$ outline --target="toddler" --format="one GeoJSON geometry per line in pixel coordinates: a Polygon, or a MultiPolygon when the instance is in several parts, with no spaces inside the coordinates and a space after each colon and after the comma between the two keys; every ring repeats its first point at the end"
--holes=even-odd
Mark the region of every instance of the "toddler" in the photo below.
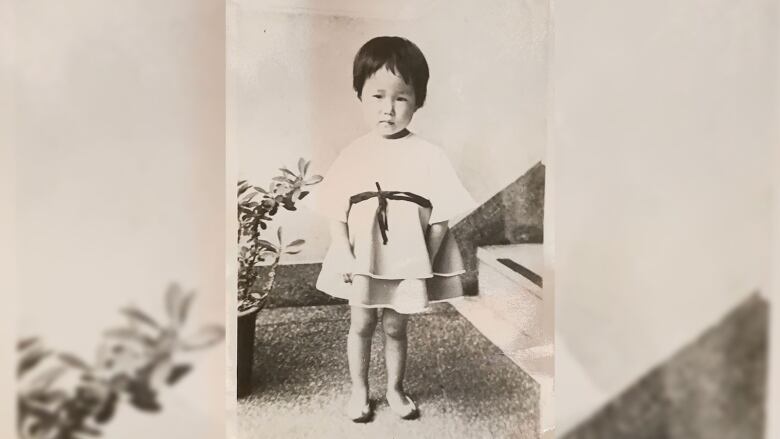
{"type": "Polygon", "coordinates": [[[359,100],[369,132],[344,148],[331,166],[319,190],[317,208],[331,220],[331,243],[317,281],[317,288],[330,295],[348,300],[351,308],[351,319],[347,342],[347,354],[353,390],[346,406],[347,416],[355,422],[368,422],[373,414],[369,398],[368,375],[372,336],[379,320],[379,309],[384,334],[387,377],[386,399],[391,410],[404,419],[412,419],[420,415],[416,403],[406,392],[403,385],[407,354],[407,323],[409,315],[425,310],[430,303],[450,300],[464,295],[459,276],[465,272],[458,248],[448,228],[448,220],[473,208],[474,202],[459,180],[443,151],[407,129],[414,115],[425,103],[429,71],[425,57],[415,44],[401,37],[379,37],[369,40],[358,52],[353,63],[353,86],[359,100]]]}

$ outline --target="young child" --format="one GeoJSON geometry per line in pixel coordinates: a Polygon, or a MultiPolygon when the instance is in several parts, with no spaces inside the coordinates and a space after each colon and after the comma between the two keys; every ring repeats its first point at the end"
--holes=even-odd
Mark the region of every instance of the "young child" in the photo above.
{"type": "Polygon", "coordinates": [[[347,416],[355,422],[368,422],[372,416],[368,385],[368,374],[372,336],[377,325],[380,308],[384,333],[387,374],[386,398],[391,410],[406,420],[418,416],[418,408],[403,386],[407,354],[407,322],[409,314],[425,311],[429,303],[453,299],[463,295],[459,275],[465,272],[457,245],[448,231],[448,220],[473,208],[474,202],[463,186],[442,150],[407,129],[414,115],[425,103],[429,69],[423,54],[415,44],[401,37],[377,37],[367,42],[356,55],[353,66],[353,84],[370,132],[354,141],[342,151],[332,165],[318,191],[318,209],[331,220],[331,244],[317,282],[318,289],[333,296],[348,299],[351,306],[351,323],[347,341],[347,353],[353,389],[346,408],[347,416]]]}

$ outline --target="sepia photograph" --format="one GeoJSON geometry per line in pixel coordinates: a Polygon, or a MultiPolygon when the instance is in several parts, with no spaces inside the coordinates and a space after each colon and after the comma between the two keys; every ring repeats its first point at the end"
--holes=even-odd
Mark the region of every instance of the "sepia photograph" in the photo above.
{"type": "Polygon", "coordinates": [[[780,439],[780,328],[775,309],[780,301],[780,0],[712,1],[418,0],[71,0],[67,2],[0,0],[0,389],[0,438],[33,439],[252,439],[256,438],[565,439],[780,439]]]}
{"type": "Polygon", "coordinates": [[[469,1],[331,2],[244,0],[228,3],[227,132],[237,171],[237,316],[236,347],[237,437],[305,438],[485,437],[524,438],[553,437],[553,376],[552,295],[545,289],[544,218],[548,80],[548,1],[502,1],[488,6],[469,1]]]}

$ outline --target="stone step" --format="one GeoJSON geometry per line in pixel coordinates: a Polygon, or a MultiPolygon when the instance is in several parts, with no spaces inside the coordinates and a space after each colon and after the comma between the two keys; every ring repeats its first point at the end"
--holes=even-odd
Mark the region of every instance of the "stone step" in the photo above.
{"type": "Polygon", "coordinates": [[[554,414],[554,357],[555,347],[551,344],[547,344],[523,349],[512,353],[510,358],[536,381],[540,387],[540,398],[539,402],[540,414],[540,425],[543,439],[550,432],[554,432],[555,419],[554,414]]]}
{"type": "Polygon", "coordinates": [[[453,303],[456,309],[518,366],[532,377],[540,385],[540,421],[541,433],[547,437],[554,435],[553,394],[554,368],[554,346],[542,335],[543,301],[542,276],[544,264],[542,243],[480,247],[478,251],[479,265],[479,294],[453,303]]]}
{"type": "MultiPolygon", "coordinates": [[[[480,247],[477,252],[479,263],[483,264],[522,286],[541,298],[542,290],[542,275],[544,271],[544,261],[543,244],[511,244],[509,245],[497,245],[480,247]]],[[[484,270],[480,270],[481,275],[484,270]]]]}
{"type": "Polygon", "coordinates": [[[499,328],[504,334],[513,336],[512,348],[517,349],[542,344],[543,312],[541,278],[543,263],[542,244],[520,244],[514,245],[481,247],[478,252],[479,262],[479,295],[469,298],[471,312],[484,316],[490,316],[489,325],[500,321],[503,326],[507,325],[512,329],[499,328]]]}

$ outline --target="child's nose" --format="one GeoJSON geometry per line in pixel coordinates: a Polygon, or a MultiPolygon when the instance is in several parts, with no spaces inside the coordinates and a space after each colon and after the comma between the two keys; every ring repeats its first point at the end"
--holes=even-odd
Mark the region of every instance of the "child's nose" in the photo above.
{"type": "Polygon", "coordinates": [[[389,114],[394,114],[394,103],[392,99],[385,99],[383,103],[382,109],[384,113],[389,114]]]}

